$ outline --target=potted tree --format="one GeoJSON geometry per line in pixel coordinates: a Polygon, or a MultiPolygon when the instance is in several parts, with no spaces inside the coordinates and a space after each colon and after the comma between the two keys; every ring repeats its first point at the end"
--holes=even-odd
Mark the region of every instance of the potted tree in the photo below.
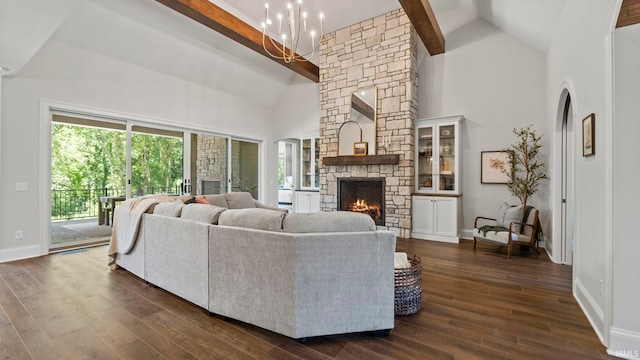
{"type": "Polygon", "coordinates": [[[542,136],[538,136],[530,124],[529,126],[518,129],[514,128],[513,132],[518,139],[508,148],[509,154],[510,171],[508,171],[509,180],[507,186],[512,195],[518,198],[521,202],[522,206],[526,208],[528,199],[538,191],[541,181],[548,178],[544,171],[544,163],[538,159],[538,155],[542,146],[541,143],[542,136]]]}

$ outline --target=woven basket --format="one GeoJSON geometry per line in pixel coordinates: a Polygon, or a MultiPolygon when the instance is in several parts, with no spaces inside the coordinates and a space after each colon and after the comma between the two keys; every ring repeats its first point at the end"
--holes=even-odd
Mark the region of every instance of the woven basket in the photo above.
{"type": "Polygon", "coordinates": [[[421,260],[418,256],[414,255],[413,259],[409,259],[412,266],[409,268],[399,269],[395,269],[395,315],[406,315],[413,314],[420,310],[421,304],[421,293],[422,289],[421,272],[421,260]]]}

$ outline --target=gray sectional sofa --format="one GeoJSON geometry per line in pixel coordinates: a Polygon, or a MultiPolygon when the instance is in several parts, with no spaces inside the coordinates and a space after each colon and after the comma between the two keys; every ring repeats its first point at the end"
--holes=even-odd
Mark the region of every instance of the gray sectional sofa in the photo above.
{"type": "Polygon", "coordinates": [[[248,323],[297,339],[341,333],[372,331],[384,334],[394,327],[394,256],[396,237],[392,232],[377,230],[370,216],[351,212],[287,213],[260,205],[247,194],[231,193],[207,197],[209,204],[157,203],[152,212],[143,214],[136,242],[129,252],[115,254],[116,264],[147,281],[216,314],[248,323]]]}

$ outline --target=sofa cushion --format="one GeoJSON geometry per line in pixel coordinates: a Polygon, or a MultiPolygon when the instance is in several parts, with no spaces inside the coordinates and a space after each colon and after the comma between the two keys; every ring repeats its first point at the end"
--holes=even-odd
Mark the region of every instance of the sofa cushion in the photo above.
{"type": "Polygon", "coordinates": [[[217,224],[219,219],[220,214],[224,212],[227,209],[213,205],[193,203],[184,206],[182,210],[181,218],[204,223],[213,224],[217,224]]]}
{"type": "Polygon", "coordinates": [[[205,197],[209,203],[209,204],[214,205],[219,207],[228,208],[228,204],[226,198],[224,194],[219,194],[217,195],[205,195],[205,197]]]}
{"type": "MultiPolygon", "coordinates": [[[[477,228],[473,230],[473,236],[486,241],[491,241],[502,244],[507,245],[509,242],[509,231],[498,231],[500,232],[492,231],[488,231],[484,232],[482,229],[477,228]]],[[[524,234],[512,233],[512,240],[517,241],[521,241],[528,242],[530,238],[524,234]]]]}
{"type": "Polygon", "coordinates": [[[257,208],[248,208],[244,209],[230,209],[221,214],[219,220],[218,225],[232,226],[249,228],[272,231],[282,231],[283,218],[285,217],[286,213],[281,211],[257,208]]]}
{"type": "Polygon", "coordinates": [[[285,218],[283,224],[283,231],[291,233],[339,232],[376,231],[376,226],[374,220],[368,215],[360,213],[347,211],[337,211],[333,212],[301,213],[288,214],[285,218]]]}
{"type": "Polygon", "coordinates": [[[255,201],[250,193],[246,192],[232,192],[224,194],[224,195],[228,204],[228,209],[235,209],[256,208],[255,201]]]}
{"type": "Polygon", "coordinates": [[[175,217],[181,217],[182,210],[185,204],[179,201],[173,202],[163,202],[156,204],[153,210],[153,214],[164,216],[175,217]]]}
{"type": "MultiPolygon", "coordinates": [[[[509,229],[510,224],[514,221],[518,222],[522,222],[523,214],[523,206],[514,206],[506,205],[501,208],[501,212],[496,220],[496,225],[502,227],[509,229]]],[[[516,233],[520,233],[520,225],[513,224],[512,231],[516,233]]]]}

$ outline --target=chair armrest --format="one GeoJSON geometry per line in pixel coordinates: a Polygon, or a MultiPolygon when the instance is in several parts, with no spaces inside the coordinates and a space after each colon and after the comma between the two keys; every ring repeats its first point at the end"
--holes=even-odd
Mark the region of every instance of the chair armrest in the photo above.
{"type": "Polygon", "coordinates": [[[487,220],[495,222],[496,220],[495,218],[491,218],[478,216],[478,217],[475,218],[474,223],[474,228],[478,228],[477,223],[478,225],[478,220],[487,220]]]}
{"type": "Polygon", "coordinates": [[[514,232],[511,229],[511,228],[513,224],[517,224],[521,226],[521,227],[528,226],[534,228],[534,225],[532,224],[525,223],[521,222],[513,221],[510,223],[509,230],[510,232],[514,232]]]}

